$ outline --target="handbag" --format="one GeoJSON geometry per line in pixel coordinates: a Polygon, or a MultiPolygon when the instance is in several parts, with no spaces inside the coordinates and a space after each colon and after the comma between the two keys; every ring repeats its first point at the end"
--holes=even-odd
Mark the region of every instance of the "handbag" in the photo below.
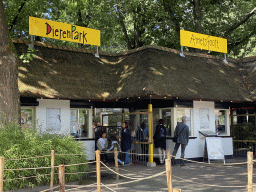
{"type": "Polygon", "coordinates": [[[173,142],[176,143],[177,143],[177,140],[179,136],[182,132],[186,126],[184,126],[184,127],[179,134],[173,137],[173,142]]]}

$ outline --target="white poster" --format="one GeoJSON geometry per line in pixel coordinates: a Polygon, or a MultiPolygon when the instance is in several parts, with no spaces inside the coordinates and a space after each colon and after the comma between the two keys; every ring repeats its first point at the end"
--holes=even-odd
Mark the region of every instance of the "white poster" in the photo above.
{"type": "Polygon", "coordinates": [[[76,133],[77,133],[78,124],[77,121],[77,110],[71,110],[70,113],[71,111],[70,118],[70,124],[71,132],[75,134],[76,133]]]}
{"type": "Polygon", "coordinates": [[[109,113],[106,112],[102,112],[101,115],[101,119],[102,123],[101,121],[102,126],[108,126],[108,118],[107,114],[109,113]]]}
{"type": "Polygon", "coordinates": [[[221,159],[225,160],[224,157],[224,152],[221,139],[223,138],[217,137],[206,137],[206,141],[208,157],[209,160],[217,160],[221,159]]]}
{"type": "Polygon", "coordinates": [[[206,109],[200,108],[199,112],[200,114],[199,113],[200,121],[200,129],[209,129],[210,127],[210,122],[209,109],[206,109]]]}
{"type": "Polygon", "coordinates": [[[59,108],[48,108],[46,112],[47,120],[47,129],[49,129],[53,131],[57,131],[60,132],[61,130],[61,109],[59,108]]]}

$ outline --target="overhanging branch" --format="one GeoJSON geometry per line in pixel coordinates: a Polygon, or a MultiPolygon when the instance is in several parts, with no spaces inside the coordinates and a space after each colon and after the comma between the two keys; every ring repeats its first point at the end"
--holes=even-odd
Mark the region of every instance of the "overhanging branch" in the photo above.
{"type": "Polygon", "coordinates": [[[236,29],[241,25],[245,23],[246,23],[247,20],[254,15],[255,15],[256,7],[243,19],[243,20],[234,24],[224,33],[223,37],[226,38],[232,31],[236,29]]]}

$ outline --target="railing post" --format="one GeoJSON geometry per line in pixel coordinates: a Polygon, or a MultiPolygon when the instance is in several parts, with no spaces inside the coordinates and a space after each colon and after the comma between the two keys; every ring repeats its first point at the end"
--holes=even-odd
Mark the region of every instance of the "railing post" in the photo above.
{"type": "Polygon", "coordinates": [[[170,164],[171,164],[169,159],[166,159],[165,163],[166,169],[167,184],[168,188],[168,192],[172,192],[172,186],[170,184],[170,164]]]}
{"type": "Polygon", "coordinates": [[[171,155],[170,157],[171,153],[170,150],[171,149],[167,150],[167,158],[166,165],[168,161],[169,163],[170,168],[169,166],[170,171],[169,169],[170,173],[169,174],[169,178],[167,178],[168,183],[168,187],[169,185],[170,187],[171,192],[172,192],[173,188],[172,183],[172,172],[171,159],[171,155]]]}
{"type": "Polygon", "coordinates": [[[65,166],[63,165],[59,165],[59,192],[65,192],[65,166]]]}
{"type": "Polygon", "coordinates": [[[100,165],[100,150],[98,150],[94,153],[96,153],[96,170],[97,184],[97,192],[100,192],[101,190],[101,180],[100,165]]]}
{"type": "Polygon", "coordinates": [[[253,152],[249,151],[247,153],[247,159],[248,167],[247,165],[248,171],[248,192],[252,192],[253,190],[253,186],[252,188],[253,182],[253,152]]]}
{"type": "Polygon", "coordinates": [[[55,152],[54,150],[51,150],[51,175],[50,188],[51,190],[49,191],[53,192],[53,188],[52,190],[53,187],[54,177],[54,166],[55,152]]]}
{"type": "Polygon", "coordinates": [[[0,192],[3,192],[3,184],[4,170],[4,166],[5,158],[4,157],[0,157],[0,192]]]}
{"type": "MultiPolygon", "coordinates": [[[[116,172],[118,173],[119,172],[118,167],[118,154],[116,146],[114,149],[115,164],[116,172]]],[[[116,181],[117,185],[116,184],[116,188],[118,188],[119,176],[117,173],[116,181]]]]}

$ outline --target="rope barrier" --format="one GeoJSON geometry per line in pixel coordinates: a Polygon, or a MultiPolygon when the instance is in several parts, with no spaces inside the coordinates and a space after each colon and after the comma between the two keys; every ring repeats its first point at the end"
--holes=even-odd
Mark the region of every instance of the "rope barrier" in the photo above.
{"type": "Polygon", "coordinates": [[[189,180],[181,178],[182,177],[172,176],[175,178],[181,179],[181,180],[193,183],[200,185],[208,186],[213,187],[218,187],[223,188],[221,187],[226,188],[243,188],[246,186],[225,186],[213,185],[209,184],[199,183],[189,180]]]}
{"type": "Polygon", "coordinates": [[[105,187],[111,191],[115,192],[117,192],[113,190],[107,186],[102,183],[100,184],[105,187]]]}
{"type": "Polygon", "coordinates": [[[103,163],[101,162],[103,166],[104,166],[110,171],[122,177],[133,180],[136,180],[138,178],[134,178],[120,174],[111,169],[103,163]]]}
{"type": "Polygon", "coordinates": [[[127,176],[126,176],[122,174],[120,174],[115,171],[111,169],[106,165],[102,162],[101,162],[103,166],[104,166],[110,171],[120,176],[128,179],[135,180],[139,178],[144,178],[142,177],[134,178],[127,176]]]}
{"type": "MultiPolygon", "coordinates": [[[[15,180],[26,179],[33,178],[41,176],[52,175],[50,174],[42,174],[44,175],[40,175],[34,176],[26,177],[11,179],[6,179],[2,181],[10,181],[15,180]]],[[[55,175],[59,173],[54,173],[55,175]]]]}
{"type": "MultiPolygon", "coordinates": [[[[23,170],[30,170],[45,169],[49,169],[53,167],[39,167],[37,168],[27,168],[13,169],[5,169],[3,170],[8,171],[23,170]]],[[[95,161],[91,162],[83,163],[76,164],[64,165],[65,167],[77,165],[90,164],[97,162],[95,161]]],[[[58,166],[54,166],[54,168],[58,168],[58,166]]]]}
{"type": "MultiPolygon", "coordinates": [[[[78,189],[89,187],[97,186],[97,183],[92,183],[94,184],[86,185],[65,185],[65,187],[75,187],[75,189],[78,189]]],[[[66,189],[65,191],[69,191],[74,190],[74,188],[70,189],[66,189]]]]}
{"type": "Polygon", "coordinates": [[[55,186],[57,187],[54,187],[50,189],[47,189],[39,192],[44,192],[49,191],[54,189],[59,188],[59,186],[55,186]]]}
{"type": "Polygon", "coordinates": [[[97,162],[95,161],[92,162],[82,163],[75,164],[65,165],[65,167],[71,166],[78,165],[91,164],[97,162]]]}
{"type": "MultiPolygon", "coordinates": [[[[106,187],[107,186],[111,186],[122,185],[136,182],[149,179],[162,175],[166,173],[166,171],[162,171],[164,172],[161,172],[151,176],[142,178],[141,179],[137,179],[132,181],[125,182],[116,184],[107,184],[103,185],[106,187]]],[[[79,190],[79,188],[88,187],[88,185],[84,185],[86,186],[81,186],[77,187],[79,190]]],[[[64,185],[67,186],[75,187],[78,185],[64,185]]],[[[103,186],[102,184],[101,186],[103,186]]],[[[97,187],[97,184],[96,185],[97,187]]]]}
{"type": "MultiPolygon", "coordinates": [[[[53,167],[39,167],[37,168],[27,168],[13,169],[3,169],[6,171],[11,171],[24,170],[31,170],[44,169],[50,169],[53,167]]],[[[58,166],[54,166],[54,168],[58,168],[58,166]]]]}
{"type": "MultiPolygon", "coordinates": [[[[21,160],[31,159],[40,158],[47,157],[51,157],[51,155],[45,155],[43,156],[39,156],[31,157],[23,158],[9,159],[5,159],[6,161],[21,160]]],[[[93,155],[96,153],[92,153],[90,154],[55,154],[55,156],[71,156],[86,155],[93,155]]],[[[27,156],[29,155],[25,155],[23,156],[27,156]]]]}
{"type": "Polygon", "coordinates": [[[116,184],[107,184],[107,186],[113,186],[127,184],[136,182],[149,179],[162,175],[166,173],[166,171],[162,171],[164,172],[161,172],[152,176],[147,177],[135,180],[127,182],[120,183],[116,184]]]}
{"type": "MultiPolygon", "coordinates": [[[[115,174],[125,178],[128,179],[133,180],[131,181],[115,184],[102,184],[101,182],[101,186],[105,187],[110,190],[113,191],[115,190],[110,189],[109,186],[122,185],[149,179],[159,176],[167,172],[165,171],[146,177],[145,177],[144,173],[142,177],[132,177],[122,174],[118,173],[112,169],[102,162],[101,163],[104,167],[101,168],[105,169],[103,168],[107,169],[103,171],[105,171],[109,170],[115,174]]],[[[187,159],[183,158],[178,158],[176,159],[182,159],[189,162],[200,164],[215,166],[227,166],[240,165],[244,165],[248,163],[249,162],[234,163],[230,163],[222,164],[214,163],[210,164],[206,162],[201,162],[187,159]]],[[[185,181],[196,184],[210,187],[229,188],[243,188],[246,186],[223,186],[207,184],[195,182],[191,180],[185,179],[176,176],[172,176],[175,178],[180,179],[183,181],[185,181]]],[[[11,171],[30,170],[49,169],[53,167],[39,167],[37,168],[30,168],[10,169],[3,169],[6,171],[11,171]]],[[[11,179],[6,179],[2,181],[11,181],[16,180],[33,178],[47,176],[52,175],[50,174],[44,174],[42,175],[41,175],[26,177],[11,179]]],[[[26,158],[14,159],[7,159],[7,161],[14,160],[33,159],[43,157],[49,157],[52,155],[46,155],[44,156],[30,157],[26,158]]],[[[93,164],[97,161],[92,161],[90,162],[73,164],[67,165],[63,165],[66,167],[80,165],[93,164]]],[[[97,171],[92,171],[90,172],[84,172],[68,173],[64,173],[68,175],[75,174],[94,173],[97,171]]],[[[69,156],[81,155],[85,155],[83,154],[54,154],[57,156],[65,156],[71,155],[69,156]]],[[[149,154],[129,153],[128,154],[142,155],[146,156],[150,156],[149,154]]],[[[91,187],[95,185],[96,184],[90,184],[92,185],[81,186],[78,188],[77,186],[77,189],[84,187],[91,187]]],[[[170,157],[172,157],[176,158],[176,157],[177,156],[170,155],[170,157]]],[[[129,172],[133,172],[124,169],[120,169],[129,172]]],[[[159,154],[152,154],[155,156],[159,156],[159,154]]],[[[48,191],[52,189],[46,189],[48,190],[44,190],[44,191],[48,191]]],[[[54,166],[54,168],[58,168],[58,166],[54,166]]],[[[125,154],[127,154],[124,152],[119,152],[125,154]]],[[[112,153],[112,151],[110,152],[105,152],[108,153],[112,153]]],[[[253,162],[256,162],[256,160],[253,160],[253,162]]],[[[59,173],[54,173],[55,175],[59,173]]],[[[58,187],[58,186],[53,188],[53,189],[58,187]]],[[[69,185],[70,187],[73,185],[69,185]]],[[[94,152],[93,155],[95,154],[94,152]]],[[[87,155],[89,154],[84,154],[87,155]]]]}
{"type": "MultiPolygon", "coordinates": [[[[235,163],[230,163],[220,164],[218,163],[210,164],[206,162],[202,162],[196,161],[191,160],[179,157],[179,158],[176,159],[182,159],[186,161],[195,163],[208,165],[217,166],[225,166],[236,165],[247,164],[247,162],[235,163]]],[[[176,158],[176,156],[170,155],[171,158],[174,157],[176,158]]]]}

